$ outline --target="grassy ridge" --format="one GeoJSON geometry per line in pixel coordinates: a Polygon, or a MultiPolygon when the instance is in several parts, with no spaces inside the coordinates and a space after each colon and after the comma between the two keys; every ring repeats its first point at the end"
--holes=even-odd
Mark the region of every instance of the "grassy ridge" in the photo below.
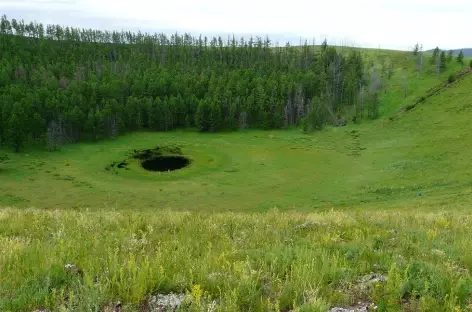
{"type": "Polygon", "coordinates": [[[400,311],[404,306],[416,307],[422,311],[460,311],[467,307],[472,283],[470,272],[472,261],[469,251],[472,247],[469,232],[472,222],[470,215],[447,212],[367,212],[285,213],[274,210],[264,214],[238,213],[215,214],[162,211],[158,213],[134,212],[89,212],[26,210],[10,208],[0,211],[0,262],[2,282],[0,289],[0,311],[26,311],[41,307],[54,310],[64,308],[80,311],[96,311],[112,301],[120,300],[126,303],[126,311],[135,311],[150,293],[188,292],[194,303],[187,309],[198,311],[203,301],[217,299],[219,311],[275,311],[293,309],[308,311],[326,311],[329,306],[352,303],[367,298],[377,304],[380,311],[400,311]],[[359,279],[369,273],[383,273],[388,281],[360,289],[359,279]],[[67,274],[63,266],[71,262],[83,270],[83,276],[67,274]]]}

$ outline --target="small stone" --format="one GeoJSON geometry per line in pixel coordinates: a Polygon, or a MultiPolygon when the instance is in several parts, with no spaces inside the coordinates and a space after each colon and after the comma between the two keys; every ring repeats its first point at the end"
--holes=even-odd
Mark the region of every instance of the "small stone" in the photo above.
{"type": "Polygon", "coordinates": [[[106,306],[103,310],[103,312],[121,312],[122,307],[122,303],[119,301],[115,303],[112,303],[106,306]]]}
{"type": "Polygon", "coordinates": [[[387,278],[383,275],[378,273],[372,273],[374,274],[369,274],[362,277],[356,287],[361,290],[365,290],[370,289],[373,285],[386,282],[387,278]]]}
{"type": "Polygon", "coordinates": [[[186,294],[178,294],[170,293],[168,294],[158,294],[152,297],[149,302],[149,307],[151,312],[160,312],[175,311],[179,308],[184,304],[186,298],[186,294]]]}
{"type": "Polygon", "coordinates": [[[358,304],[354,306],[346,307],[335,307],[331,308],[328,312],[367,312],[373,309],[377,309],[377,307],[375,304],[366,302],[358,302],[358,304]]]}
{"type": "Polygon", "coordinates": [[[314,225],[312,224],[314,223],[309,222],[305,222],[305,223],[298,225],[297,225],[295,229],[298,231],[304,229],[308,228],[314,225]]]}
{"type": "Polygon", "coordinates": [[[66,264],[64,267],[66,271],[67,272],[73,275],[78,275],[82,276],[83,275],[83,271],[74,264],[66,264]]]}

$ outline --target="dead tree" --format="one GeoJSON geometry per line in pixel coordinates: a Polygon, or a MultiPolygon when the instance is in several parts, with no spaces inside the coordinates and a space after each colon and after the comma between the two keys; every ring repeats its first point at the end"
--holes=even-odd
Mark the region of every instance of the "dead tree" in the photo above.
{"type": "Polygon", "coordinates": [[[407,82],[407,77],[405,73],[403,73],[402,81],[403,83],[404,98],[408,97],[407,96],[408,87],[407,82]]]}
{"type": "Polygon", "coordinates": [[[364,105],[365,100],[364,87],[362,83],[361,83],[359,87],[359,103],[361,119],[363,117],[364,105]]]}
{"type": "Polygon", "coordinates": [[[247,113],[244,111],[239,114],[239,128],[242,129],[246,129],[248,127],[247,124],[247,113]]]}
{"type": "Polygon", "coordinates": [[[418,56],[418,73],[420,78],[421,78],[423,62],[423,58],[422,45],[421,45],[418,56]]]}
{"type": "Polygon", "coordinates": [[[51,151],[55,151],[59,149],[63,142],[63,133],[61,123],[55,120],[52,120],[49,124],[47,130],[47,144],[50,152],[51,151]]]}
{"type": "Polygon", "coordinates": [[[305,101],[303,91],[301,86],[299,86],[296,90],[294,100],[295,107],[297,112],[297,121],[295,122],[298,122],[304,118],[305,116],[305,110],[304,103],[305,101]]]}

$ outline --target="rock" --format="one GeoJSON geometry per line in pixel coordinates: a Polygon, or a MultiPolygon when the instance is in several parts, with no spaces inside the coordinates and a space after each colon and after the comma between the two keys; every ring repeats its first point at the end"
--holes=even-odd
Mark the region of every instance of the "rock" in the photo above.
{"type": "MultiPolygon", "coordinates": [[[[152,296],[148,303],[148,310],[145,311],[154,312],[166,312],[185,311],[191,303],[191,296],[189,299],[186,294],[181,293],[181,294],[170,293],[168,294],[159,294],[152,296]]],[[[214,300],[210,302],[208,301],[202,300],[201,305],[201,312],[212,312],[217,311],[218,305],[218,301],[214,300]]]]}
{"type": "Polygon", "coordinates": [[[64,267],[66,271],[67,272],[73,275],[80,276],[81,276],[83,275],[83,271],[74,264],[66,264],[64,267]]]}
{"type": "Polygon", "coordinates": [[[106,306],[103,310],[103,312],[121,312],[122,307],[122,303],[119,301],[115,303],[112,303],[106,306]]]}
{"type": "Polygon", "coordinates": [[[358,288],[362,289],[360,290],[365,290],[371,288],[372,286],[373,285],[379,283],[384,283],[387,279],[386,277],[381,274],[377,273],[372,273],[374,274],[365,275],[360,281],[358,285],[358,288]]]}
{"type": "Polygon", "coordinates": [[[175,311],[182,306],[183,306],[186,298],[186,294],[178,294],[170,293],[168,294],[158,294],[154,296],[149,300],[149,304],[150,312],[162,312],[175,311]]]}
{"type": "Polygon", "coordinates": [[[297,231],[308,228],[313,226],[313,223],[309,222],[305,222],[305,223],[297,225],[295,229],[297,231]]]}
{"type": "Polygon", "coordinates": [[[377,309],[376,305],[372,303],[362,302],[358,302],[358,304],[357,305],[343,308],[344,307],[335,307],[331,308],[328,312],[362,312],[373,311],[377,309]]]}
{"type": "Polygon", "coordinates": [[[333,120],[332,124],[337,127],[342,126],[346,126],[347,124],[347,120],[343,118],[339,118],[334,120],[333,120]]]}

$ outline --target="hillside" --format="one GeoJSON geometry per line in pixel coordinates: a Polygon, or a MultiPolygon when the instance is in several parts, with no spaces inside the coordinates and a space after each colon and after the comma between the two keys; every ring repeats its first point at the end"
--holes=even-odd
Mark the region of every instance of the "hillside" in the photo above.
{"type": "MultiPolygon", "coordinates": [[[[462,51],[465,57],[472,57],[472,48],[465,48],[461,49],[452,49],[453,55],[457,56],[460,52],[461,51],[462,51]]],[[[425,52],[432,53],[433,51],[433,50],[429,50],[425,52]]]]}
{"type": "Polygon", "coordinates": [[[427,54],[423,60],[407,52],[339,47],[297,47],[273,49],[264,46],[224,45],[199,46],[197,37],[173,38],[175,45],[160,44],[168,39],[136,34],[49,28],[44,39],[39,37],[40,26],[29,27],[30,35],[21,35],[22,25],[9,29],[3,17],[0,38],[2,44],[0,72],[0,306],[2,312],[98,311],[103,312],[225,311],[345,312],[358,311],[472,311],[472,262],[471,251],[472,158],[472,70],[454,61],[445,63],[440,72],[427,54]]]}
{"type": "MultiPolygon", "coordinates": [[[[0,290],[0,311],[30,311],[38,308],[67,309],[74,311],[110,311],[120,305],[122,311],[160,311],[169,293],[188,311],[280,311],[328,311],[332,306],[356,307],[372,305],[379,311],[415,310],[436,311],[467,311],[472,286],[469,231],[471,218],[469,213],[472,169],[469,165],[472,129],[470,124],[472,75],[467,75],[415,107],[389,120],[389,111],[398,111],[404,104],[396,103],[394,108],[382,108],[383,116],[380,120],[325,130],[308,135],[295,131],[255,131],[220,134],[203,134],[184,132],[162,133],[136,133],[111,141],[70,145],[55,153],[33,151],[27,154],[8,153],[10,161],[1,165],[2,205],[18,207],[2,209],[0,216],[1,232],[0,251],[1,279],[8,282],[0,290]],[[193,165],[185,170],[160,175],[148,174],[133,165],[114,174],[103,169],[108,163],[122,159],[129,147],[140,148],[169,141],[182,146],[193,158],[193,165]]],[[[412,70],[410,99],[414,99],[439,83],[434,77],[416,78],[412,70]]],[[[396,92],[398,68],[381,103],[387,105],[396,92]]]]}

